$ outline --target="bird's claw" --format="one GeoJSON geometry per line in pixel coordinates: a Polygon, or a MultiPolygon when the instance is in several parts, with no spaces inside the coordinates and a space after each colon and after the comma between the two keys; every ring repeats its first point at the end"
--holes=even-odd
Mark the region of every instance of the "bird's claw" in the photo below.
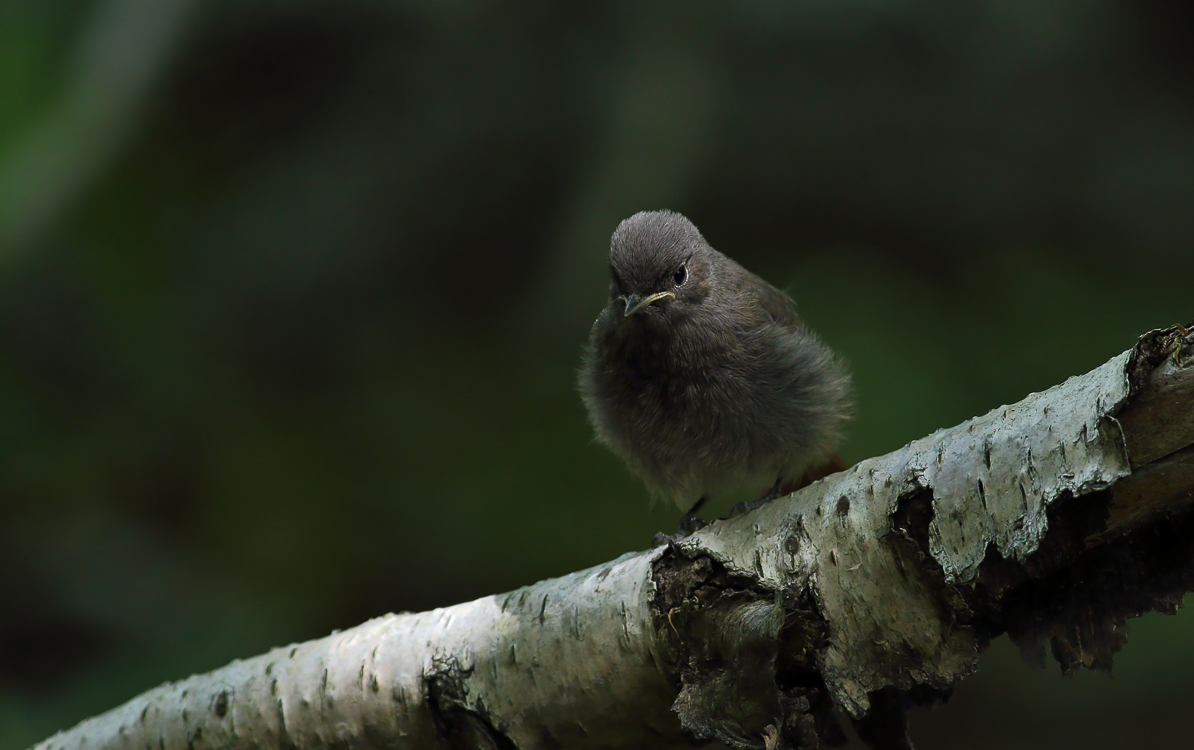
{"type": "Polygon", "coordinates": [[[693,533],[709,525],[709,522],[699,518],[694,517],[690,519],[686,517],[681,523],[679,530],[675,533],[670,535],[659,532],[655,534],[652,545],[652,548],[667,545],[673,545],[681,541],[689,536],[693,533]]]}
{"type": "Polygon", "coordinates": [[[766,504],[776,499],[781,496],[784,479],[781,475],[768,492],[759,499],[751,501],[742,501],[731,508],[729,516],[730,518],[749,512],[766,504]]]}
{"type": "Polygon", "coordinates": [[[669,535],[659,532],[655,535],[652,546],[655,547],[678,542],[710,524],[697,516],[697,512],[707,499],[703,497],[682,517],[678,530],[675,534],[669,535]]]}
{"type": "Polygon", "coordinates": [[[731,518],[750,512],[764,505],[773,500],[776,496],[769,494],[757,500],[739,502],[730,509],[729,516],[731,518]]]}

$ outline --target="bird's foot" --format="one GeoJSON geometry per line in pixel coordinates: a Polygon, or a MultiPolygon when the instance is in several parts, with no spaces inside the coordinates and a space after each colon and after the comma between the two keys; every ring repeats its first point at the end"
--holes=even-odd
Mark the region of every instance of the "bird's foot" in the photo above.
{"type": "Polygon", "coordinates": [[[655,534],[652,545],[654,547],[677,543],[691,535],[693,533],[709,525],[709,523],[699,518],[694,518],[690,520],[685,519],[676,533],[670,535],[659,532],[655,534]]]}
{"type": "Polygon", "coordinates": [[[782,474],[767,493],[757,500],[740,502],[731,508],[729,516],[731,518],[754,510],[780,497],[784,488],[784,479],[782,474]]]}
{"type": "Polygon", "coordinates": [[[735,505],[730,509],[729,516],[731,518],[747,513],[760,507],[772,501],[776,496],[771,496],[770,493],[761,498],[753,501],[742,501],[735,505]]]}
{"type": "Polygon", "coordinates": [[[707,497],[701,497],[681,519],[678,531],[674,534],[668,535],[661,532],[656,533],[653,542],[653,547],[677,542],[710,524],[697,516],[697,512],[706,501],[707,497]]]}

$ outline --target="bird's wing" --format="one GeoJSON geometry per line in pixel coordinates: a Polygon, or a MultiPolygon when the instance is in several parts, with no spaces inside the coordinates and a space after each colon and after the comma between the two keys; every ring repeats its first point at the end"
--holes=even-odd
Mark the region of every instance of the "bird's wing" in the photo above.
{"type": "Polygon", "coordinates": [[[803,328],[804,324],[798,315],[794,301],[786,294],[756,275],[746,272],[745,280],[747,286],[758,301],[762,311],[775,322],[785,327],[792,328],[803,328]]]}

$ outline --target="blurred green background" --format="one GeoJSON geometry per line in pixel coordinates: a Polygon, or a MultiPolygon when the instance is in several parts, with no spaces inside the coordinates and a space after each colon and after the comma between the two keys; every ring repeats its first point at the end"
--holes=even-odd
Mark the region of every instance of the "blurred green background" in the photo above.
{"type": "MultiPolygon", "coordinates": [[[[686,2],[127,0],[3,0],[0,24],[0,749],[17,750],[157,684],[386,613],[447,605],[601,563],[675,528],[678,513],[656,504],[592,438],[573,383],[581,345],[606,296],[605,255],[616,222],[637,210],[669,206],[690,216],[715,246],[794,294],[809,322],[853,364],[860,406],[844,456],[865,459],[1090,369],[1130,346],[1138,333],[1194,317],[1194,6],[1178,0],[959,0],[686,2]]],[[[1032,671],[1002,639],[947,707],[913,716],[920,748],[1188,746],[1193,741],[1194,621],[1188,614],[1138,619],[1114,678],[1032,671]]]]}

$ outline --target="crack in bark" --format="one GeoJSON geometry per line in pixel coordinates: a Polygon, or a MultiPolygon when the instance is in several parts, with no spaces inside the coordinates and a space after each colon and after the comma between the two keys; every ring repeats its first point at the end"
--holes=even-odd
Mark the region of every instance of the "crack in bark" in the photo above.
{"type": "Polygon", "coordinates": [[[760,586],[754,579],[729,574],[724,567],[707,555],[690,556],[674,545],[663,552],[653,569],[657,585],[655,603],[663,639],[669,644],[668,665],[680,693],[673,706],[683,725],[698,740],[716,739],[735,747],[761,747],[768,732],[781,747],[817,747],[820,741],[831,747],[846,741],[817,667],[818,650],[825,648],[825,622],[809,597],[788,597],[760,586]]]}
{"type": "Polygon", "coordinates": [[[481,701],[476,701],[476,707],[469,705],[467,681],[475,669],[463,667],[455,658],[436,662],[434,671],[425,675],[425,703],[430,713],[438,735],[451,750],[517,750],[517,746],[492,723],[481,701]]]}

